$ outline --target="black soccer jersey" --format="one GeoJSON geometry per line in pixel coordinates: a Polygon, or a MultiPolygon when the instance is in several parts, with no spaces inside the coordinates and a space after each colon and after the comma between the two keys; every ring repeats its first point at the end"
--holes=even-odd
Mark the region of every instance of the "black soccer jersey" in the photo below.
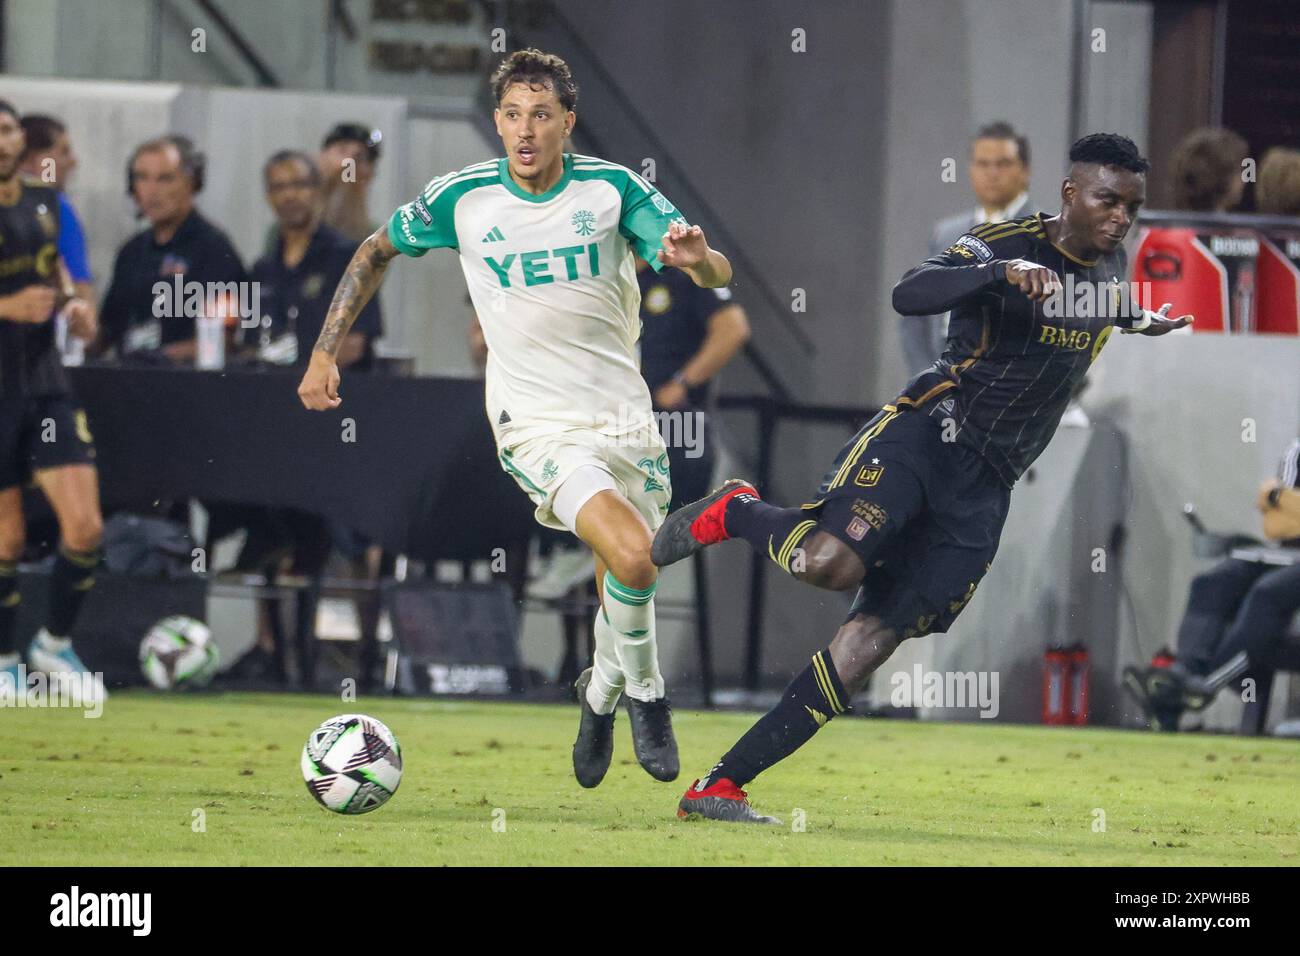
{"type": "Polygon", "coordinates": [[[894,404],[900,408],[917,407],[954,422],[956,438],[981,454],[1008,486],[1012,486],[1049,443],[1075,389],[1117,325],[1132,325],[1126,282],[1126,257],[1122,247],[1090,263],[1076,258],[1049,240],[1041,213],[1035,217],[977,226],[945,251],[907,272],[893,290],[894,308],[902,314],[936,314],[952,309],[946,348],[941,359],[911,380],[894,404]],[[1035,302],[1005,280],[1006,263],[1020,258],[1056,271],[1066,289],[1048,302],[1035,302]]]}
{"type": "MultiPolygon", "coordinates": [[[[59,290],[57,245],[59,228],[59,208],[56,190],[22,178],[19,199],[12,205],[0,205],[0,295],[11,295],[30,285],[46,285],[59,290]]],[[[37,324],[0,319],[0,397],[12,398],[64,394],[68,389],[56,344],[53,319],[37,324]]]]}

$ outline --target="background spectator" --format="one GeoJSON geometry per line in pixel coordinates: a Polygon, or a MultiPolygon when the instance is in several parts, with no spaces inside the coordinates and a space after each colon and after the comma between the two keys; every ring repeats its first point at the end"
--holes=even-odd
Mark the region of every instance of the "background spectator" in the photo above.
{"type": "MultiPolygon", "coordinates": [[[[252,277],[258,284],[262,314],[261,326],[250,331],[250,343],[258,345],[260,357],[281,364],[306,364],[322,328],[333,294],[358,244],[321,222],[323,197],[321,173],[312,158],[301,152],[282,150],[268,159],[263,171],[267,202],[276,214],[276,245],[253,265],[252,277]]],[[[378,294],[365,307],[343,343],[338,360],[341,367],[368,365],[374,340],[383,333],[378,294]]]]}
{"type": "Polygon", "coordinates": [[[1247,156],[1248,146],[1243,138],[1230,130],[1219,128],[1202,128],[1190,132],[1176,147],[1171,157],[1170,172],[1173,183],[1174,209],[1190,211],[1225,211],[1235,208],[1240,202],[1244,186],[1242,162],[1247,156]]]}
{"type": "Polygon", "coordinates": [[[66,127],[58,118],[41,114],[30,114],[23,117],[22,126],[26,135],[26,146],[21,161],[22,171],[57,190],[60,214],[58,251],[73,281],[77,296],[89,303],[94,301],[93,278],[89,262],[83,226],[65,190],[78,163],[66,127]]]}
{"type": "Polygon", "coordinates": [[[127,167],[129,193],[149,225],[118,249],[111,282],[101,309],[102,335],[96,353],[116,346],[121,354],[159,351],[171,361],[192,361],[196,353],[196,319],[174,308],[165,311],[180,313],[156,316],[154,285],[160,281],[171,283],[178,274],[184,282],[214,283],[243,282],[247,276],[233,245],[223,231],[203,217],[193,205],[203,185],[204,157],[185,136],[168,135],[144,142],[135,149],[127,167]]]}
{"type": "Polygon", "coordinates": [[[1258,211],[1263,214],[1300,216],[1300,150],[1275,147],[1266,152],[1260,164],[1255,194],[1258,211]]]}
{"type": "MultiPolygon", "coordinates": [[[[1033,209],[1028,193],[1030,178],[1030,148],[1027,138],[1006,121],[995,121],[979,129],[970,143],[968,174],[977,205],[973,208],[936,223],[930,240],[929,255],[937,255],[973,226],[988,222],[1006,221],[1032,215],[1033,209]]],[[[929,316],[901,316],[900,336],[908,375],[917,372],[940,358],[945,346],[947,318],[943,315],[929,316]]]]}
{"type": "Polygon", "coordinates": [[[367,208],[368,194],[381,153],[382,132],[361,123],[344,123],[337,124],[323,140],[319,161],[324,183],[324,223],[359,243],[376,230],[377,224],[371,219],[367,208]]]}

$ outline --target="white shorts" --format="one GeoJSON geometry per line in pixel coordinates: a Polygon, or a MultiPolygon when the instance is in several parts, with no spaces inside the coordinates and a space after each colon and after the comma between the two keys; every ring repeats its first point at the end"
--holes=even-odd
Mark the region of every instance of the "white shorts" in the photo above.
{"type": "Polygon", "coordinates": [[[615,438],[592,430],[573,429],[523,440],[498,452],[503,467],[536,504],[535,518],[541,525],[559,530],[569,530],[554,511],[555,494],[569,477],[580,468],[591,466],[609,475],[614,489],[624,496],[642,516],[653,532],[658,528],[666,516],[671,499],[671,487],[667,449],[654,422],[645,428],[615,438]]]}

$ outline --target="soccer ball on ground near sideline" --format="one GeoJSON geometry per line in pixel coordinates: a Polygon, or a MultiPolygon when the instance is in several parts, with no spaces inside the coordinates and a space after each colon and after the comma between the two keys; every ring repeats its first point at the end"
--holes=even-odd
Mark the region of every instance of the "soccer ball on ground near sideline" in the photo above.
{"type": "Polygon", "coordinates": [[[144,675],[151,685],[158,689],[169,690],[204,686],[213,678],[219,666],[219,650],[206,624],[191,617],[176,615],[165,618],[154,625],[140,643],[139,660],[144,675]]]}
{"type": "Polygon", "coordinates": [[[347,814],[362,814],[378,808],[388,801],[398,788],[402,774],[402,759],[399,745],[388,727],[375,718],[357,714],[346,714],[330,718],[311,733],[302,752],[301,769],[308,789],[321,805],[332,811],[347,814]]]}

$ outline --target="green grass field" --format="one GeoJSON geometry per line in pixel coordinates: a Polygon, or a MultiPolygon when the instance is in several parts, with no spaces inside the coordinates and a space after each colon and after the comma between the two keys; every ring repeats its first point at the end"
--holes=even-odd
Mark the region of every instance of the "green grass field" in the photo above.
{"type": "Polygon", "coordinates": [[[781,829],[677,821],[674,810],[680,792],[752,722],[751,714],[677,713],[684,777],[675,784],[654,783],[633,761],[625,719],[620,719],[614,764],[602,787],[584,792],[572,779],[569,752],[576,723],[575,707],[373,699],[342,706],[336,698],[246,694],[174,696],[118,692],[96,720],[72,710],[0,710],[1,865],[572,864],[1135,865],[1297,864],[1300,857],[1300,748],[1295,742],[1133,732],[846,719],[833,723],[808,746],[750,787],[754,805],[787,821],[781,829]],[[305,737],[322,719],[347,710],[370,713],[389,724],[403,746],[406,775],[393,801],[370,815],[344,818],[321,809],[304,788],[297,765],[305,737]],[[790,827],[795,807],[807,816],[802,833],[790,827]],[[1104,811],[1104,832],[1095,832],[1096,811],[1104,811]]]}

